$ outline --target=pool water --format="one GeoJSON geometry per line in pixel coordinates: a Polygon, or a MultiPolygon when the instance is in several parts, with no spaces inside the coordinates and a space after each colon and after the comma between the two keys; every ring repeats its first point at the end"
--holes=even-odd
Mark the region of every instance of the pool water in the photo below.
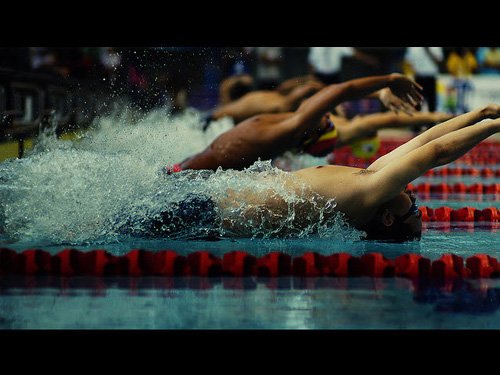
{"type": "Polygon", "coordinates": [[[34,280],[20,279],[2,283],[0,302],[0,329],[7,329],[498,329],[500,325],[500,280],[461,280],[454,283],[421,285],[414,281],[398,278],[383,279],[361,278],[294,278],[282,277],[265,280],[250,278],[227,278],[215,280],[204,278],[192,278],[188,280],[158,277],[136,279],[124,278],[97,279],[77,277],[70,280],[55,279],[49,281],[39,280],[40,288],[34,280]]]}
{"type": "MultiPolygon", "coordinates": [[[[5,276],[0,279],[0,328],[5,329],[496,329],[500,328],[500,279],[460,279],[447,281],[417,280],[396,277],[392,278],[282,277],[271,278],[257,277],[113,277],[5,276]]],[[[465,258],[480,253],[486,253],[500,260],[500,248],[491,245],[498,243],[498,226],[465,230],[458,224],[448,225],[447,232],[442,230],[441,223],[426,223],[422,242],[399,244],[333,241],[327,239],[273,240],[225,240],[213,242],[198,241],[146,240],[101,246],[114,255],[123,254],[134,248],[141,248],[150,250],[171,249],[183,255],[198,250],[206,250],[217,256],[236,249],[244,250],[258,257],[273,251],[282,251],[297,257],[307,251],[315,251],[327,255],[337,252],[346,252],[358,256],[372,252],[379,252],[391,259],[406,253],[416,253],[433,260],[446,253],[452,253],[465,258]]],[[[19,243],[8,246],[19,251],[36,245],[19,243]]],[[[36,246],[54,254],[62,247],[36,246]]],[[[83,251],[96,248],[89,245],[73,247],[83,251]]]]}

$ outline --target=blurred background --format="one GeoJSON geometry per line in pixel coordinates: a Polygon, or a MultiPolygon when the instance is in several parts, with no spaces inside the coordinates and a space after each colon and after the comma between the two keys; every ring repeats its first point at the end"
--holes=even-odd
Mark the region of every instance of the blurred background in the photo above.
{"type": "MultiPolygon", "coordinates": [[[[12,157],[20,157],[43,126],[55,125],[58,136],[68,136],[91,125],[95,118],[109,113],[120,103],[140,115],[157,108],[167,107],[171,115],[190,107],[200,111],[209,111],[221,103],[221,83],[231,77],[247,77],[244,83],[232,87],[231,98],[236,99],[249,91],[272,89],[287,79],[311,75],[327,84],[339,82],[359,77],[397,72],[413,77],[423,86],[425,99],[422,110],[436,110],[458,114],[490,102],[500,103],[500,47],[180,47],[22,47],[0,48],[0,161],[12,157]]],[[[352,104],[349,115],[383,110],[377,102],[362,101],[352,104]]]]}

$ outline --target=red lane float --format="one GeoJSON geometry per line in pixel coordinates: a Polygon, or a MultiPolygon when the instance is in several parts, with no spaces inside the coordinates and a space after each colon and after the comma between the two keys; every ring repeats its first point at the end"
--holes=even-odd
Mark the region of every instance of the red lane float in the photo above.
{"type": "Polygon", "coordinates": [[[500,176],[500,169],[495,169],[488,167],[480,168],[482,169],[472,167],[468,168],[444,167],[441,168],[428,170],[424,175],[425,176],[467,176],[487,178],[492,178],[500,176]]]}
{"type": "Polygon", "coordinates": [[[224,254],[222,261],[222,269],[224,274],[230,276],[236,276],[240,277],[245,276],[250,276],[256,274],[257,258],[243,251],[234,251],[224,254]]]}
{"type": "Polygon", "coordinates": [[[272,252],[262,257],[257,259],[257,275],[260,276],[266,277],[287,276],[291,274],[291,270],[292,260],[290,255],[284,253],[276,252],[272,252]]]}
{"type": "Polygon", "coordinates": [[[466,259],[466,266],[471,272],[471,277],[476,278],[488,278],[493,276],[498,278],[500,271],[498,261],[494,258],[486,254],[477,254],[466,259]]]}
{"type": "Polygon", "coordinates": [[[361,276],[363,273],[363,265],[360,258],[352,256],[351,254],[345,253],[336,253],[326,257],[326,266],[324,269],[324,274],[330,276],[342,277],[355,276],[361,276]]]}
{"type": "Polygon", "coordinates": [[[187,258],[178,254],[174,251],[170,250],[162,250],[154,253],[154,275],[175,276],[182,276],[188,273],[187,266],[187,258]]]}
{"type": "Polygon", "coordinates": [[[422,214],[422,221],[427,222],[431,221],[436,222],[496,222],[500,221],[500,210],[495,207],[488,207],[481,210],[473,207],[464,207],[455,209],[445,206],[439,207],[434,209],[426,206],[420,206],[419,209],[422,214]]]}
{"type": "Polygon", "coordinates": [[[320,276],[324,273],[326,265],[326,257],[318,253],[314,252],[307,252],[300,256],[294,258],[292,262],[292,270],[293,275],[302,276],[320,276]]]}
{"type": "Polygon", "coordinates": [[[335,253],[328,255],[323,255],[316,252],[306,252],[302,255],[294,257],[280,252],[272,252],[258,258],[244,251],[238,250],[224,254],[222,259],[204,250],[196,251],[185,257],[172,250],[151,251],[140,249],[133,249],[128,253],[117,257],[101,249],[85,252],[73,249],[65,249],[54,255],[39,249],[28,249],[22,252],[16,252],[7,248],[0,248],[0,276],[11,275],[52,275],[69,277],[85,275],[116,276],[122,275],[135,277],[152,276],[247,277],[252,276],[270,278],[286,276],[303,277],[361,277],[384,278],[394,277],[411,278],[430,278],[440,280],[446,280],[458,278],[500,278],[500,261],[482,252],[466,258],[453,254],[443,254],[440,258],[433,261],[418,254],[405,254],[390,260],[380,253],[368,253],[358,257],[347,253],[335,253]]]}
{"type": "Polygon", "coordinates": [[[466,277],[470,276],[470,269],[464,267],[463,262],[463,258],[459,256],[452,254],[443,254],[440,258],[432,262],[431,273],[432,277],[436,279],[446,279],[462,277],[466,277]]]}
{"type": "Polygon", "coordinates": [[[221,259],[217,258],[212,254],[206,251],[198,251],[191,253],[187,256],[187,260],[189,267],[189,274],[195,276],[221,276],[222,272],[222,263],[221,259]]]}
{"type": "Polygon", "coordinates": [[[415,185],[411,183],[407,185],[408,189],[414,191],[418,193],[429,194],[491,194],[500,194],[500,183],[486,184],[481,183],[477,183],[466,185],[463,183],[448,184],[443,182],[442,183],[432,184],[428,182],[426,182],[415,185]]]}
{"type": "Polygon", "coordinates": [[[398,257],[394,260],[395,268],[395,272],[396,276],[408,278],[424,277],[428,277],[431,273],[431,261],[417,254],[405,254],[398,257]]]}
{"type": "MultiPolygon", "coordinates": [[[[491,168],[500,164],[500,159],[498,156],[488,157],[478,155],[465,158],[456,159],[453,163],[454,167],[444,167],[452,169],[450,173],[450,169],[439,169],[433,170],[426,175],[435,176],[459,176],[463,175],[468,176],[495,177],[500,177],[500,170],[494,170],[491,168]],[[488,168],[484,173],[484,175],[481,173],[483,168],[488,168]],[[477,167],[484,167],[479,169],[477,167]]],[[[387,153],[380,153],[375,156],[365,159],[361,159],[350,154],[346,155],[340,155],[336,152],[335,154],[330,154],[326,156],[326,161],[331,164],[339,165],[356,166],[364,169],[380,157],[387,153]]]]}

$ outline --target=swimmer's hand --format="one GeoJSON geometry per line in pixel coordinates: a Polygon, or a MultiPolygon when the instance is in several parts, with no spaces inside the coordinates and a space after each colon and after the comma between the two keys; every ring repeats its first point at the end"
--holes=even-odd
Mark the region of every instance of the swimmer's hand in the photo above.
{"type": "Polygon", "coordinates": [[[423,97],[421,93],[422,87],[414,81],[401,74],[397,73],[391,73],[391,82],[389,83],[389,87],[392,93],[401,100],[415,108],[423,102],[423,97]]]}
{"type": "Polygon", "coordinates": [[[484,108],[485,118],[496,119],[500,117],[500,106],[495,104],[489,104],[484,108]]]}
{"type": "Polygon", "coordinates": [[[398,97],[392,93],[392,92],[388,87],[379,91],[378,96],[379,99],[386,108],[393,111],[397,113],[403,112],[411,116],[417,110],[411,105],[409,103],[402,100],[398,97]]]}

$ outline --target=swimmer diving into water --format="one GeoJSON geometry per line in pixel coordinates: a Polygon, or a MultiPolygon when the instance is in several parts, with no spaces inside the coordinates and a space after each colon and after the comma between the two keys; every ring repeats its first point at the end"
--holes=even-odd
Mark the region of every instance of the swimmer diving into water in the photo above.
{"type": "MultiPolygon", "coordinates": [[[[376,130],[387,125],[387,121],[369,122],[338,122],[328,111],[343,102],[362,98],[386,88],[390,90],[391,106],[406,111],[410,111],[421,102],[420,86],[410,79],[398,73],[361,78],[327,86],[303,102],[296,111],[274,114],[262,114],[251,117],[219,136],[203,151],[171,167],[167,167],[167,172],[189,169],[204,169],[215,170],[219,167],[226,169],[243,169],[251,165],[260,158],[261,160],[273,159],[290,150],[302,150],[315,155],[325,155],[335,148],[359,138],[373,135],[376,130]]],[[[402,117],[398,120],[389,119],[397,124],[412,120],[413,116],[402,117]]],[[[414,124],[421,120],[425,122],[434,122],[436,118],[425,118],[415,117],[414,124]]]]}

